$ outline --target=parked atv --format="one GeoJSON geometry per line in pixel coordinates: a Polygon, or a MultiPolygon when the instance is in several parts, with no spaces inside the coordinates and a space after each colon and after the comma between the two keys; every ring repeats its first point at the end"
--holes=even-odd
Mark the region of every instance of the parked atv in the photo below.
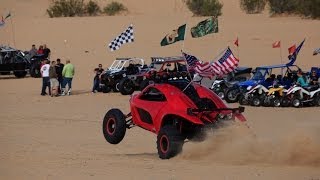
{"type": "Polygon", "coordinates": [[[0,71],[1,75],[9,75],[12,71],[14,75],[18,78],[22,78],[26,76],[27,74],[27,72],[30,67],[30,63],[26,57],[25,59],[25,55],[24,52],[21,51],[10,47],[2,46],[0,48],[0,71]]]}
{"type": "Polygon", "coordinates": [[[261,105],[268,91],[263,85],[254,85],[256,86],[251,86],[247,87],[247,92],[244,93],[240,95],[239,99],[239,103],[242,105],[246,105],[259,106],[261,105]]]}
{"type": "Polygon", "coordinates": [[[126,95],[132,94],[135,90],[137,90],[144,77],[144,74],[148,71],[148,67],[144,64],[144,60],[139,58],[117,58],[112,64],[101,76],[101,86],[102,92],[107,93],[111,91],[112,90],[115,92],[121,92],[121,94],[126,95]]]}
{"type": "Polygon", "coordinates": [[[263,101],[263,105],[265,106],[280,107],[282,105],[284,107],[290,106],[289,105],[285,100],[284,102],[283,98],[286,94],[287,89],[284,89],[284,86],[275,85],[275,86],[270,87],[266,96],[263,101]]]}
{"type": "Polygon", "coordinates": [[[251,78],[251,74],[252,68],[242,67],[237,67],[234,72],[232,72],[226,75],[225,77],[214,80],[210,88],[211,90],[217,94],[220,98],[224,99],[226,91],[230,88],[234,86],[234,84],[244,81],[245,81],[251,78]]]}
{"type": "Polygon", "coordinates": [[[320,106],[320,89],[319,85],[315,85],[307,87],[302,87],[298,85],[294,85],[294,86],[289,89],[288,89],[287,93],[285,97],[287,101],[291,102],[292,106],[297,108],[300,107],[305,104],[310,105],[320,106]]]}
{"type": "Polygon", "coordinates": [[[46,59],[45,55],[41,54],[37,55],[36,55],[32,57],[30,57],[30,68],[29,73],[30,71],[30,76],[35,78],[39,78],[41,77],[41,73],[40,70],[42,61],[46,59]]]}
{"type": "Polygon", "coordinates": [[[173,56],[169,57],[151,57],[152,62],[151,63],[149,67],[149,71],[145,74],[145,79],[141,82],[140,86],[140,90],[143,90],[150,82],[157,83],[162,83],[165,78],[161,78],[166,76],[170,79],[174,79],[172,78],[179,79],[186,79],[190,80],[192,75],[187,71],[187,66],[184,57],[176,56],[173,56]]]}
{"type": "Polygon", "coordinates": [[[157,146],[158,154],[161,159],[168,159],[173,157],[181,152],[185,140],[204,140],[204,138],[197,138],[205,136],[205,130],[208,129],[214,130],[217,126],[223,122],[237,118],[241,121],[246,121],[242,113],[245,107],[233,108],[228,108],[225,104],[217,95],[207,88],[195,83],[191,83],[185,79],[178,79],[169,81],[166,83],[155,84],[147,86],[143,91],[132,96],[130,100],[130,113],[125,114],[120,110],[115,108],[110,110],[105,114],[102,125],[103,134],[107,142],[114,144],[120,143],[123,139],[127,129],[138,126],[157,135],[157,146]]]}
{"type": "Polygon", "coordinates": [[[284,75],[288,77],[288,74],[296,74],[296,72],[300,69],[298,66],[294,65],[286,64],[281,64],[283,65],[265,66],[258,67],[254,70],[253,74],[254,73],[253,77],[249,80],[237,83],[232,87],[226,90],[225,99],[228,103],[233,103],[238,101],[241,93],[242,94],[247,91],[247,87],[252,86],[252,87],[259,84],[263,85],[264,87],[268,87],[272,85],[273,84],[273,80],[267,77],[271,75],[274,70],[280,70],[285,72],[284,75]]]}

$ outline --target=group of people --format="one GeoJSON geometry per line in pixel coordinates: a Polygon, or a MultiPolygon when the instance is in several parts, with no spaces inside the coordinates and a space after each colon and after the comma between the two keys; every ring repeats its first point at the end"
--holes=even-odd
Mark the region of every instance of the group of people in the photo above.
{"type": "Polygon", "coordinates": [[[314,70],[313,69],[311,73],[308,78],[305,74],[301,71],[298,72],[298,75],[297,84],[301,85],[303,87],[318,85],[320,84],[319,79],[319,78],[316,71],[314,70]]]}
{"type": "Polygon", "coordinates": [[[42,65],[41,66],[40,71],[42,75],[42,88],[41,95],[44,96],[49,94],[52,97],[56,97],[60,95],[64,96],[65,95],[71,95],[72,85],[72,80],[74,76],[75,72],[75,68],[74,67],[70,62],[70,60],[66,60],[66,65],[62,64],[60,58],[55,61],[51,61],[51,62],[47,59],[46,59],[42,61],[42,65]],[[48,93],[45,92],[48,87],[48,93]],[[66,88],[68,85],[68,91],[66,88]]]}
{"type": "Polygon", "coordinates": [[[41,44],[37,50],[36,45],[33,44],[32,47],[29,52],[29,56],[32,57],[36,55],[43,55],[44,58],[50,58],[51,51],[47,46],[46,44],[42,45],[41,44]]]}

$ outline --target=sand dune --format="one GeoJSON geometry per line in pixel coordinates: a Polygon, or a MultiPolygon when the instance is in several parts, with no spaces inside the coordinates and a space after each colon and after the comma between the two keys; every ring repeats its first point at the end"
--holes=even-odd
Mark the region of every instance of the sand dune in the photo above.
{"type": "MultiPolygon", "coordinates": [[[[45,13],[50,1],[42,0],[1,0],[0,12],[4,15],[11,10],[16,48],[29,49],[32,44],[46,43],[52,50],[52,59],[69,57],[76,67],[76,76],[74,80],[74,95],[69,97],[50,98],[40,96],[41,79],[0,77],[0,94],[3,104],[0,109],[0,179],[139,179],[316,179],[320,179],[319,134],[319,108],[283,109],[247,107],[245,114],[251,129],[246,129],[243,125],[236,123],[214,133],[206,142],[198,144],[186,143],[183,153],[177,157],[169,160],[159,160],[156,151],[155,136],[143,130],[137,128],[130,130],[122,143],[116,146],[106,143],[101,132],[102,119],[106,110],[116,107],[128,112],[128,97],[113,93],[107,94],[90,94],[94,67],[99,63],[109,66],[116,57],[143,57],[148,63],[150,56],[162,56],[179,55],[183,46],[183,42],[160,48],[160,42],[166,33],[186,22],[189,28],[205,18],[193,17],[180,0],[149,1],[145,0],[134,1],[121,0],[130,11],[127,15],[111,17],[107,16],[91,17],[59,18],[49,19],[45,13]],[[119,51],[111,52],[105,47],[110,41],[127,27],[132,22],[134,26],[135,42],[124,45],[119,51]]],[[[256,15],[247,15],[240,10],[237,0],[223,0],[224,5],[223,14],[219,19],[219,33],[195,39],[188,34],[184,43],[184,50],[204,60],[211,60],[229,45],[237,56],[239,51],[232,45],[237,36],[240,42],[240,65],[245,66],[254,66],[280,63],[279,49],[271,49],[271,43],[281,39],[283,62],[286,62],[287,48],[294,43],[299,43],[306,37],[306,42],[299,56],[296,64],[307,70],[312,66],[319,66],[319,56],[312,56],[312,52],[320,43],[320,21],[289,17],[270,18],[266,12],[256,15]]],[[[6,25],[0,29],[0,43],[13,45],[11,22],[9,18],[6,25]]],[[[99,4],[104,5],[109,2],[100,0],[99,4]]]]}

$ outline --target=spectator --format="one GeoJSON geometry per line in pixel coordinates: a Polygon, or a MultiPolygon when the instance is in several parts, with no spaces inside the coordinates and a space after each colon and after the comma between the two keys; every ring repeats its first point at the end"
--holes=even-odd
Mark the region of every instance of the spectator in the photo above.
{"type": "Polygon", "coordinates": [[[302,85],[300,86],[304,87],[308,86],[307,79],[306,78],[300,70],[298,73],[298,75],[297,84],[302,85]]]}
{"type": "Polygon", "coordinates": [[[319,81],[318,83],[319,80],[319,77],[317,75],[315,70],[313,70],[310,76],[309,83],[311,85],[318,85],[319,81]]]}
{"type": "Polygon", "coordinates": [[[48,48],[47,47],[45,43],[43,46],[43,53],[45,58],[49,58],[50,59],[51,50],[48,48]]]}
{"type": "Polygon", "coordinates": [[[64,97],[66,90],[66,85],[68,85],[68,90],[67,95],[71,95],[72,85],[72,80],[74,76],[75,72],[75,68],[74,67],[70,62],[70,60],[67,60],[62,72],[63,79],[62,90],[62,94],[64,97]]]}
{"type": "Polygon", "coordinates": [[[44,52],[43,51],[43,47],[44,46],[40,45],[38,50],[37,53],[38,54],[43,54],[44,52]]]}
{"type": "Polygon", "coordinates": [[[56,70],[56,72],[58,77],[59,85],[58,92],[59,94],[63,93],[61,91],[63,80],[62,72],[63,70],[64,64],[62,64],[60,59],[58,57],[57,62],[55,66],[56,70]]]}
{"type": "Polygon", "coordinates": [[[104,70],[102,68],[102,64],[99,64],[98,68],[95,68],[94,70],[95,74],[93,86],[92,92],[95,93],[98,91],[100,83],[100,76],[103,72],[104,70]]]}
{"type": "Polygon", "coordinates": [[[37,50],[35,45],[33,43],[31,50],[29,52],[29,57],[31,58],[33,57],[37,54],[37,50]]]}
{"type": "Polygon", "coordinates": [[[46,90],[47,86],[49,90],[49,95],[51,95],[50,82],[49,75],[49,71],[50,67],[49,62],[48,60],[44,60],[44,64],[45,63],[41,68],[40,70],[42,77],[42,88],[41,95],[43,96],[47,95],[46,90]]]}
{"type": "Polygon", "coordinates": [[[49,71],[49,75],[51,88],[51,97],[56,96],[58,96],[58,91],[59,83],[57,78],[58,78],[56,71],[55,65],[56,67],[56,62],[54,61],[52,61],[51,64],[49,71]]]}

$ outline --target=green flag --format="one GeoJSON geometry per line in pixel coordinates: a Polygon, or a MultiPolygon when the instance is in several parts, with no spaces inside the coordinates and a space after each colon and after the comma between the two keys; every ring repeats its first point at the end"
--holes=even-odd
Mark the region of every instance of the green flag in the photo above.
{"type": "Polygon", "coordinates": [[[172,33],[167,34],[162,40],[160,44],[162,45],[160,46],[165,46],[176,42],[179,41],[184,40],[186,25],[186,24],[183,25],[179,27],[179,28],[172,31],[172,33]]]}
{"type": "Polygon", "coordinates": [[[11,15],[10,11],[7,16],[6,15],[5,20],[11,16],[11,15]]]}
{"type": "Polygon", "coordinates": [[[197,26],[191,28],[191,34],[193,38],[196,38],[204,36],[211,33],[217,33],[218,31],[218,19],[214,17],[212,17],[210,18],[205,20],[198,23],[197,26]]]}

